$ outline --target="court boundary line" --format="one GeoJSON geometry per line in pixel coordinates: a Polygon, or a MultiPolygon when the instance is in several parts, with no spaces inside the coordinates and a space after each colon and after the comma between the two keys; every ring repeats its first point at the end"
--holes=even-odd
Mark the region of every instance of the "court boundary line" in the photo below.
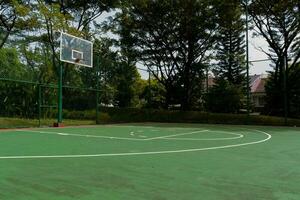
{"type": "Polygon", "coordinates": [[[169,140],[174,140],[189,141],[211,141],[226,140],[231,140],[243,138],[245,136],[242,134],[238,134],[240,135],[236,137],[220,138],[162,138],[160,139],[169,140]]]}
{"type": "Polygon", "coordinates": [[[54,155],[34,156],[0,156],[0,159],[35,159],[56,158],[83,158],[100,157],[104,157],[125,156],[129,156],[148,155],[169,154],[177,153],[196,152],[201,151],[214,150],[232,148],[245,146],[263,143],[266,142],[272,138],[272,137],[269,133],[262,131],[254,129],[250,131],[255,131],[261,133],[262,133],[267,136],[265,139],[260,140],[252,142],[249,142],[237,144],[218,146],[209,147],[201,148],[183,149],[179,150],[154,151],[142,152],[135,152],[115,153],[95,154],[87,154],[67,155],[54,155]]]}
{"type": "MultiPolygon", "coordinates": [[[[113,139],[119,140],[123,140],[142,141],[146,141],[159,139],[175,137],[181,135],[188,135],[197,133],[206,132],[210,130],[202,130],[190,132],[175,134],[171,135],[167,135],[158,137],[146,138],[142,139],[136,138],[120,137],[110,136],[92,135],[86,134],[82,134],[66,133],[62,132],[46,131],[25,130],[18,130],[16,131],[21,132],[37,133],[46,134],[57,135],[68,136],[83,137],[94,138],[113,139]]],[[[231,134],[233,133],[229,133],[227,134],[231,134]]]]}
{"type": "Polygon", "coordinates": [[[60,132],[44,131],[25,130],[21,130],[18,132],[23,132],[36,133],[47,134],[54,135],[71,136],[79,137],[96,138],[111,139],[124,140],[141,141],[145,140],[146,139],[132,138],[122,137],[106,136],[97,135],[81,134],[66,133],[60,132]]]}
{"type": "Polygon", "coordinates": [[[170,138],[183,135],[189,135],[197,133],[207,132],[210,130],[200,130],[196,131],[188,132],[184,133],[180,133],[171,135],[167,135],[163,136],[155,137],[145,139],[143,139],[148,141],[151,140],[155,140],[159,139],[170,138]]]}
{"type": "Polygon", "coordinates": [[[46,134],[56,135],[69,136],[81,137],[94,138],[113,139],[121,140],[138,141],[147,141],[160,139],[169,140],[173,140],[192,141],[211,141],[226,140],[230,140],[242,138],[244,137],[244,135],[235,133],[233,133],[226,131],[215,131],[227,134],[237,135],[237,137],[216,138],[189,138],[175,138],[173,137],[184,135],[191,135],[197,133],[208,132],[212,132],[209,130],[202,130],[190,132],[162,136],[149,138],[140,139],[138,138],[118,137],[112,136],[102,136],[85,134],[81,134],[67,133],[62,132],[44,131],[24,130],[16,130],[19,132],[39,133],[46,134]]]}
{"type": "MultiPolygon", "coordinates": [[[[179,138],[165,137],[160,139],[173,140],[192,141],[210,141],[227,140],[231,140],[243,138],[245,136],[242,134],[229,132],[229,131],[212,131],[214,132],[224,133],[227,134],[235,135],[238,137],[234,137],[218,138],[179,138]]],[[[209,132],[213,132],[209,130],[208,130],[206,131],[209,132]]]]}

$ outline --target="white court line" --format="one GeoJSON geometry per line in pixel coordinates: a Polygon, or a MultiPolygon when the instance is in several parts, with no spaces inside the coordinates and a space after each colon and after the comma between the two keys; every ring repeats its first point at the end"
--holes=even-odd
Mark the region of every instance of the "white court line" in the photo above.
{"type": "MultiPolygon", "coordinates": [[[[223,133],[233,135],[237,135],[237,137],[233,137],[219,138],[174,138],[173,136],[169,137],[161,137],[158,139],[171,140],[179,140],[186,141],[184,140],[189,141],[199,141],[197,140],[201,141],[201,140],[205,141],[209,141],[212,140],[210,141],[225,140],[232,140],[242,138],[245,136],[243,134],[227,132],[228,131],[213,131],[215,134],[216,132],[223,133]]],[[[204,131],[198,131],[200,132],[208,131],[207,132],[210,130],[202,130],[204,131]]],[[[181,134],[184,135],[188,135],[186,134],[181,134]]],[[[180,135],[179,133],[178,135],[180,135]]]]}
{"type": "Polygon", "coordinates": [[[70,134],[66,133],[56,133],[59,135],[68,136],[70,134]]]}
{"type": "MultiPolygon", "coordinates": [[[[217,138],[177,138],[169,137],[171,138],[167,137],[162,138],[160,139],[170,140],[174,140],[191,141],[211,141],[226,140],[230,140],[242,138],[244,137],[244,135],[236,133],[233,133],[225,131],[213,131],[214,133],[217,132],[223,133],[227,134],[236,135],[236,137],[217,138]]],[[[204,131],[208,131],[210,130],[206,130],[204,131]]]]}
{"type": "Polygon", "coordinates": [[[174,137],[178,136],[187,135],[203,132],[206,132],[210,130],[199,130],[201,131],[196,131],[184,133],[175,134],[171,135],[167,135],[163,136],[150,138],[144,140],[152,140],[161,139],[174,137]]]}
{"type": "Polygon", "coordinates": [[[59,132],[45,131],[24,130],[23,130],[19,130],[17,131],[24,132],[42,133],[55,135],[70,136],[82,137],[97,138],[111,139],[124,140],[141,141],[145,141],[150,140],[167,138],[172,137],[183,135],[187,135],[202,132],[207,131],[209,130],[204,130],[191,132],[176,134],[163,136],[150,138],[143,139],[135,138],[120,137],[106,136],[89,135],[85,134],[76,134],[59,132]]]}
{"type": "Polygon", "coordinates": [[[125,140],[142,141],[146,139],[131,138],[121,137],[105,136],[89,135],[67,133],[57,132],[40,131],[26,130],[18,130],[21,132],[29,132],[36,133],[49,134],[54,135],[71,136],[80,137],[97,138],[112,139],[125,140]]]}
{"type": "Polygon", "coordinates": [[[64,155],[60,155],[30,156],[1,156],[0,159],[31,159],[52,158],[79,158],[98,157],[102,157],[123,156],[127,156],[148,155],[167,154],[178,153],[193,152],[202,151],[213,150],[231,148],[238,147],[263,143],[271,139],[272,137],[271,135],[263,131],[257,130],[252,130],[257,132],[262,133],[267,136],[265,139],[252,142],[229,145],[201,148],[185,149],[179,150],[159,151],[140,152],[130,153],[131,152],[125,153],[114,153],[98,154],[94,154],[64,155]]]}
{"type": "Polygon", "coordinates": [[[241,134],[238,135],[240,136],[235,137],[219,138],[163,138],[161,139],[168,140],[174,140],[189,141],[211,141],[226,140],[232,140],[242,138],[245,136],[241,134]]]}

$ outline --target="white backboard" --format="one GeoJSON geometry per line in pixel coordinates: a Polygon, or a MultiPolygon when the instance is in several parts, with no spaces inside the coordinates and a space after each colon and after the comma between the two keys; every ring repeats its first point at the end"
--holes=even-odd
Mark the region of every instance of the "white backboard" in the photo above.
{"type": "Polygon", "coordinates": [[[93,44],[92,42],[72,35],[62,32],[61,31],[60,46],[60,59],[61,61],[81,66],[89,67],[93,67],[93,44]]]}

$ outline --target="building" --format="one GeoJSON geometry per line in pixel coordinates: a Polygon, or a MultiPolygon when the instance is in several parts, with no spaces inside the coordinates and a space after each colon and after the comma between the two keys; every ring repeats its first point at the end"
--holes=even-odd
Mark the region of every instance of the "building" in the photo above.
{"type": "MultiPolygon", "coordinates": [[[[265,105],[266,92],[265,91],[265,85],[267,80],[267,76],[266,74],[262,74],[260,75],[250,75],[250,96],[251,104],[253,107],[255,112],[256,111],[262,111],[265,105]]],[[[213,76],[209,76],[208,80],[205,80],[202,82],[204,91],[205,91],[209,88],[213,87],[215,84],[215,79],[213,76]]]]}
{"type": "Polygon", "coordinates": [[[251,100],[251,102],[253,106],[255,111],[260,111],[264,108],[266,100],[265,102],[265,98],[266,98],[265,86],[267,79],[267,75],[263,74],[261,75],[254,75],[250,76],[251,100]]]}
{"type": "Polygon", "coordinates": [[[211,74],[210,76],[209,74],[208,79],[204,79],[202,82],[202,86],[204,91],[207,92],[209,88],[213,87],[215,84],[215,79],[211,74]]]}

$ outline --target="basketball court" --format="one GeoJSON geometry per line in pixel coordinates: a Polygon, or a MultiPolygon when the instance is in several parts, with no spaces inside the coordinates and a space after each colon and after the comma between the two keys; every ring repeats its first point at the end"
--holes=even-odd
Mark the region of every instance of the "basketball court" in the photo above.
{"type": "Polygon", "coordinates": [[[73,127],[53,129],[49,128],[7,130],[0,132],[1,150],[0,154],[1,178],[0,198],[5,199],[52,199],[187,199],[251,199],[299,199],[300,195],[298,189],[300,172],[299,167],[299,128],[286,128],[212,125],[188,124],[150,124],[125,124],[73,127]]]}
{"type": "Polygon", "coordinates": [[[125,1],[1,1],[0,8],[0,156],[0,200],[300,200],[300,83],[300,25],[299,21],[300,1],[125,1]]]}

